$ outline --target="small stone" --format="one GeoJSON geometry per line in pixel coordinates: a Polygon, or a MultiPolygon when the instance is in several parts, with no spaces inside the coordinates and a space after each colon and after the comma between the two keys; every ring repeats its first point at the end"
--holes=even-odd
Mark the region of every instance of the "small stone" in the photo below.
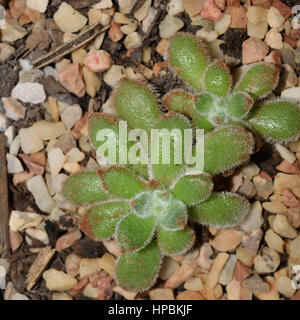
{"type": "Polygon", "coordinates": [[[277,28],[281,26],[284,22],[285,20],[283,16],[280,13],[278,9],[272,6],[268,11],[268,23],[271,28],[277,28]]]}
{"type": "Polygon", "coordinates": [[[39,12],[44,13],[46,11],[48,4],[49,0],[26,0],[26,6],[31,9],[39,12]]]}
{"type": "Polygon", "coordinates": [[[248,21],[247,28],[247,33],[249,37],[254,37],[259,39],[263,39],[265,36],[268,30],[268,23],[264,21],[260,22],[259,22],[256,24],[254,24],[248,21]]]}
{"type": "Polygon", "coordinates": [[[249,6],[247,10],[247,17],[250,23],[255,24],[255,25],[261,22],[267,22],[268,18],[268,10],[264,8],[257,6],[249,6]]]}
{"type": "Polygon", "coordinates": [[[178,268],[176,270],[165,283],[165,288],[175,289],[176,288],[181,284],[184,282],[193,274],[194,270],[192,267],[187,264],[183,264],[185,265],[182,265],[178,268]]]}
{"type": "Polygon", "coordinates": [[[143,5],[138,8],[134,13],[134,18],[140,22],[145,19],[151,6],[151,0],[148,0],[144,1],[143,5]]]}
{"type": "Polygon", "coordinates": [[[9,174],[18,173],[22,172],[24,170],[20,161],[18,158],[8,153],[6,154],[7,166],[7,171],[9,174]]]}
{"type": "Polygon", "coordinates": [[[22,101],[26,103],[29,103],[38,104],[45,101],[46,97],[46,96],[43,85],[39,83],[32,83],[26,82],[28,83],[19,83],[13,88],[12,93],[12,98],[14,98],[22,101]]]}
{"type": "Polygon", "coordinates": [[[114,292],[116,292],[122,296],[126,298],[124,299],[130,300],[134,300],[136,296],[138,293],[139,292],[130,291],[126,290],[119,286],[115,286],[113,289],[114,292]]]}
{"type": "Polygon", "coordinates": [[[296,289],[292,287],[292,280],[286,276],[282,276],[275,280],[277,290],[284,296],[287,298],[291,298],[295,293],[296,289]]]}
{"type": "Polygon", "coordinates": [[[252,276],[243,281],[243,286],[250,289],[255,295],[261,292],[264,292],[269,290],[270,288],[269,284],[265,282],[261,279],[259,275],[256,274],[252,276]]]}
{"type": "MultiPolygon", "coordinates": [[[[120,24],[119,24],[114,21],[112,21],[111,26],[108,32],[109,37],[110,37],[113,42],[118,42],[123,36],[124,35],[121,29],[120,24]]],[[[134,29],[133,31],[135,31],[134,29]]]]}
{"type": "Polygon", "coordinates": [[[233,278],[238,281],[241,282],[250,276],[253,272],[251,268],[244,265],[241,261],[237,260],[236,262],[236,266],[235,266],[233,278]]]}
{"type": "Polygon", "coordinates": [[[284,252],[283,248],[284,244],[284,242],[281,238],[281,237],[277,235],[277,234],[273,232],[274,231],[270,229],[266,232],[265,236],[265,240],[269,248],[274,250],[280,253],[282,253],[284,252]]]}
{"type": "Polygon", "coordinates": [[[300,205],[300,200],[296,198],[292,191],[289,189],[284,189],[283,191],[281,200],[286,206],[291,207],[299,207],[300,205]]]}
{"type": "Polygon", "coordinates": [[[281,66],[282,62],[281,59],[281,53],[277,50],[273,50],[269,55],[264,58],[264,61],[268,63],[272,63],[278,66],[281,66]]]}
{"type": "Polygon", "coordinates": [[[261,229],[255,229],[249,234],[244,235],[242,242],[243,247],[251,254],[256,254],[257,251],[259,247],[261,239],[263,234],[261,229]]]}
{"type": "Polygon", "coordinates": [[[73,253],[72,253],[68,255],[65,262],[66,270],[67,274],[72,277],[76,277],[79,273],[79,267],[81,259],[79,256],[73,253]]]}
{"type": "Polygon", "coordinates": [[[39,208],[41,210],[47,213],[50,213],[55,206],[55,202],[54,201],[51,197],[48,191],[45,183],[43,178],[42,177],[38,175],[31,178],[26,182],[27,189],[31,192],[34,197],[36,204],[39,208]]]}
{"type": "Polygon", "coordinates": [[[103,79],[105,83],[114,88],[116,87],[118,83],[124,76],[125,71],[123,66],[116,65],[112,65],[112,66],[105,75],[103,79]]]}
{"type": "Polygon", "coordinates": [[[269,290],[267,291],[262,291],[254,295],[259,299],[262,300],[279,300],[279,294],[276,288],[275,279],[272,277],[268,276],[264,278],[264,280],[269,286],[269,290]]]}
{"type": "Polygon", "coordinates": [[[252,182],[248,180],[244,180],[244,181],[240,188],[239,189],[239,193],[243,195],[248,199],[250,199],[255,196],[256,192],[256,190],[253,183],[252,182]]]}
{"type": "Polygon", "coordinates": [[[196,36],[208,43],[209,43],[217,39],[218,35],[219,34],[215,31],[208,31],[203,28],[197,31],[196,36]]]}
{"type": "Polygon", "coordinates": [[[210,257],[212,256],[213,252],[212,248],[211,247],[208,243],[204,243],[201,247],[200,250],[199,255],[195,260],[193,264],[194,267],[201,272],[206,273],[208,272],[210,268],[213,261],[210,257]]]}
{"type": "Polygon", "coordinates": [[[60,237],[56,242],[56,249],[59,253],[60,252],[74,245],[81,237],[81,233],[79,230],[75,230],[75,231],[70,232],[60,237]]]}
{"type": "Polygon", "coordinates": [[[184,1],[182,0],[170,0],[168,4],[167,5],[167,10],[169,15],[176,16],[178,14],[183,12],[184,10],[184,1]]]}
{"type": "Polygon", "coordinates": [[[18,301],[22,301],[20,300],[25,301],[30,300],[26,295],[22,294],[17,292],[18,293],[16,293],[12,296],[10,300],[18,301]]]}
{"type": "Polygon", "coordinates": [[[268,53],[269,49],[265,43],[259,39],[255,38],[249,38],[243,42],[242,48],[243,60],[243,64],[248,64],[253,62],[257,62],[263,60],[264,58],[268,53]]]}
{"type": "Polygon", "coordinates": [[[97,3],[92,7],[99,9],[108,9],[113,7],[113,4],[111,0],[101,0],[101,1],[97,3]]]}
{"type": "Polygon", "coordinates": [[[282,194],[283,190],[287,188],[291,189],[293,191],[294,188],[299,188],[300,186],[300,176],[296,174],[291,174],[279,173],[275,176],[274,183],[274,193],[277,193],[282,194]]]}
{"type": "Polygon", "coordinates": [[[196,291],[200,291],[200,292],[204,290],[204,286],[203,282],[200,277],[195,276],[195,277],[188,278],[184,284],[184,288],[187,290],[196,291]]]}
{"type": "Polygon", "coordinates": [[[293,87],[295,88],[290,88],[286,89],[281,92],[281,97],[284,98],[292,100],[297,102],[300,101],[300,87],[293,87]]]}
{"type": "Polygon", "coordinates": [[[83,292],[82,292],[84,296],[92,299],[96,299],[97,298],[99,293],[99,289],[96,287],[95,289],[90,283],[88,284],[87,285],[83,290],[83,292]]]}
{"type": "Polygon", "coordinates": [[[220,20],[221,19],[223,14],[219,8],[216,5],[214,1],[215,0],[206,0],[201,10],[200,14],[203,19],[205,19],[210,20],[215,22],[220,20]]]}
{"type": "Polygon", "coordinates": [[[272,228],[276,233],[285,238],[288,238],[293,239],[297,237],[297,231],[290,225],[286,216],[284,215],[279,214],[275,216],[275,217],[272,224],[272,228]]]}
{"type": "Polygon", "coordinates": [[[109,253],[105,253],[99,260],[99,266],[107,273],[112,277],[114,278],[115,276],[115,259],[113,255],[109,253]]]}
{"type": "Polygon", "coordinates": [[[122,26],[121,28],[120,26],[120,29],[123,33],[127,35],[134,32],[135,31],[136,31],[138,25],[135,23],[130,23],[130,24],[122,26]]]}
{"type": "Polygon", "coordinates": [[[236,251],[236,258],[242,262],[245,265],[249,267],[253,267],[252,266],[254,262],[255,254],[252,254],[248,251],[242,246],[239,246],[236,251]]]}
{"type": "Polygon", "coordinates": [[[52,178],[55,178],[58,174],[62,168],[65,161],[66,161],[66,157],[63,153],[61,149],[57,148],[53,148],[49,153],[48,151],[48,159],[52,178]]]}
{"type": "Polygon", "coordinates": [[[165,257],[162,263],[162,266],[160,270],[159,277],[160,279],[164,280],[168,280],[175,272],[179,267],[179,263],[169,257],[165,257]]]}
{"type": "Polygon", "coordinates": [[[253,182],[256,189],[257,195],[262,198],[266,200],[267,200],[269,196],[273,193],[273,185],[272,180],[266,179],[262,176],[260,175],[258,175],[253,178],[253,182]]]}
{"type": "Polygon", "coordinates": [[[249,164],[242,168],[241,172],[243,177],[249,180],[250,180],[255,176],[259,174],[260,170],[260,169],[254,162],[250,162],[249,164]]]}
{"type": "MultiPolygon", "coordinates": [[[[87,53],[85,49],[81,48],[79,49],[78,49],[72,52],[71,56],[72,58],[72,62],[76,64],[80,64],[82,65],[88,53],[87,53]]],[[[59,79],[59,73],[58,75],[58,81],[59,79]]]]}
{"type": "Polygon", "coordinates": [[[6,42],[13,42],[18,40],[21,39],[27,35],[27,31],[19,24],[17,20],[9,19],[7,19],[5,23],[5,28],[1,30],[1,41],[6,42]]]}
{"type": "Polygon", "coordinates": [[[20,141],[20,145],[25,154],[29,154],[37,152],[43,149],[44,147],[42,140],[37,136],[35,131],[30,127],[28,128],[21,128],[19,132],[20,141]]]}
{"type": "Polygon", "coordinates": [[[261,227],[264,221],[263,217],[262,216],[262,207],[259,201],[255,201],[251,206],[248,214],[242,223],[241,226],[242,229],[247,232],[250,232],[261,227]]]}
{"type": "Polygon", "coordinates": [[[288,209],[287,208],[284,204],[279,201],[274,201],[270,202],[264,202],[262,205],[264,209],[271,213],[281,214],[285,214],[286,213],[288,209]]]}
{"type": "Polygon", "coordinates": [[[229,27],[231,22],[231,16],[227,14],[223,14],[222,18],[218,21],[214,23],[215,31],[220,35],[225,33],[229,27]]]}
{"type": "Polygon", "coordinates": [[[107,70],[111,67],[112,63],[112,61],[111,57],[109,53],[103,50],[94,50],[90,50],[84,60],[85,67],[86,65],[91,71],[96,72],[102,72],[107,70]]]}
{"type": "MultiPolygon", "coordinates": [[[[30,238],[35,239],[39,241],[45,245],[48,245],[49,243],[49,239],[47,234],[46,231],[38,228],[37,228],[30,227],[25,230],[26,235],[28,235],[30,238]]],[[[26,240],[26,236],[25,237],[26,240]]]]}
{"type": "Polygon", "coordinates": [[[144,20],[143,19],[142,26],[142,31],[146,34],[147,34],[151,31],[151,27],[152,27],[158,13],[158,9],[156,9],[153,7],[151,7],[148,12],[148,14],[144,20]]]}
{"type": "Polygon", "coordinates": [[[68,64],[58,69],[59,73],[60,81],[67,89],[79,97],[83,97],[85,93],[85,85],[83,81],[81,72],[79,64],[68,64]]]}
{"type": "Polygon", "coordinates": [[[280,263],[280,258],[279,254],[275,251],[267,247],[264,247],[260,255],[257,255],[254,260],[254,264],[255,270],[259,273],[268,273],[276,271],[280,263]]]}
{"type": "Polygon", "coordinates": [[[246,28],[248,20],[247,18],[245,9],[242,7],[230,6],[229,8],[228,6],[225,12],[225,13],[231,15],[231,22],[230,27],[233,28],[246,28]]]}
{"type": "Polygon", "coordinates": [[[98,273],[102,270],[100,258],[93,259],[89,259],[86,258],[82,259],[81,258],[79,269],[80,279],[86,278],[87,277],[96,273],[98,273]]]}
{"type": "Polygon", "coordinates": [[[276,30],[278,29],[272,28],[267,33],[265,37],[265,41],[267,45],[273,49],[281,50],[283,47],[282,38],[281,34],[276,30]]]}
{"type": "Polygon", "coordinates": [[[84,160],[85,156],[86,155],[77,148],[73,148],[66,154],[67,160],[67,162],[80,162],[84,160]]]}
{"type": "Polygon", "coordinates": [[[300,235],[299,235],[291,242],[290,247],[290,256],[294,258],[299,258],[300,256],[300,235]]]}
{"type": "Polygon", "coordinates": [[[10,229],[12,232],[16,232],[21,231],[29,227],[33,227],[37,226],[42,222],[43,218],[42,216],[36,213],[29,212],[13,211],[12,211],[10,215],[9,225],[10,229]]]}
{"type": "Polygon", "coordinates": [[[150,290],[149,293],[150,300],[174,300],[174,294],[172,289],[166,288],[156,288],[158,289],[150,290]]]}
{"type": "Polygon", "coordinates": [[[130,49],[136,49],[141,47],[143,43],[142,40],[142,38],[140,34],[136,32],[131,32],[133,33],[128,34],[125,39],[124,42],[125,47],[129,50],[130,49]]]}
{"type": "Polygon", "coordinates": [[[66,291],[71,289],[77,284],[77,280],[74,278],[61,271],[52,268],[48,270],[43,273],[43,278],[46,282],[46,287],[51,291],[66,291]]]}
{"type": "Polygon", "coordinates": [[[214,288],[216,284],[217,284],[219,280],[220,274],[229,258],[229,255],[226,253],[218,253],[212,264],[212,265],[207,277],[206,286],[208,288],[214,288]]]}
{"type": "Polygon", "coordinates": [[[236,255],[230,255],[230,256],[225,265],[221,273],[220,272],[219,282],[220,284],[225,285],[229,284],[229,283],[232,279],[236,264],[237,260],[236,259],[236,255]]]}
{"type": "Polygon", "coordinates": [[[226,229],[228,230],[221,231],[215,238],[212,242],[212,245],[216,250],[221,251],[229,251],[233,250],[241,243],[243,235],[243,233],[239,231],[232,229],[226,229]]]}
{"type": "Polygon", "coordinates": [[[244,287],[241,282],[234,279],[232,279],[232,281],[226,286],[227,298],[229,300],[252,300],[252,291],[248,288],[244,287]]]}
{"type": "Polygon", "coordinates": [[[282,80],[283,78],[283,88],[285,89],[297,86],[298,82],[298,78],[293,68],[288,64],[283,64],[282,67],[284,68],[283,71],[282,80]]]}
{"type": "Polygon", "coordinates": [[[204,300],[203,296],[198,292],[194,291],[186,290],[181,292],[176,296],[176,300],[204,300]]]}
{"type": "Polygon", "coordinates": [[[74,105],[68,106],[65,110],[61,115],[61,119],[65,125],[67,129],[70,129],[81,119],[82,115],[82,110],[80,106],[81,105],[76,104],[74,105]]]}
{"type": "Polygon", "coordinates": [[[183,3],[184,9],[189,16],[192,17],[199,15],[202,9],[205,2],[205,0],[183,0],[183,3]]]}
{"type": "Polygon", "coordinates": [[[65,300],[73,300],[73,297],[65,293],[53,293],[52,296],[52,300],[64,301],[65,300]]]}
{"type": "Polygon", "coordinates": [[[5,43],[0,43],[0,61],[4,61],[14,54],[15,52],[15,48],[5,43]]]}
{"type": "Polygon", "coordinates": [[[169,38],[176,34],[182,27],[183,29],[184,24],[181,20],[173,16],[169,15],[167,15],[160,24],[159,27],[159,33],[161,38],[169,38]]]}
{"type": "Polygon", "coordinates": [[[86,24],[87,22],[87,18],[78,11],[73,8],[72,6],[65,2],[62,2],[58,9],[55,13],[53,17],[54,20],[58,27],[64,32],[76,32],[83,28],[86,24]]]}
{"type": "Polygon", "coordinates": [[[22,236],[19,232],[10,230],[9,233],[10,249],[11,247],[12,252],[15,252],[21,245],[23,241],[23,237],[22,236]]]}

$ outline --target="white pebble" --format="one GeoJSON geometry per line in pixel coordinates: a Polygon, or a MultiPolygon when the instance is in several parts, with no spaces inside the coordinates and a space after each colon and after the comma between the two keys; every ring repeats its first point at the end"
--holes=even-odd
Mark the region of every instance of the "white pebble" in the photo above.
{"type": "Polygon", "coordinates": [[[13,155],[9,154],[6,154],[7,166],[7,170],[9,174],[19,173],[20,172],[24,171],[24,170],[21,163],[19,159],[13,155]]]}
{"type": "Polygon", "coordinates": [[[58,174],[62,168],[64,163],[65,163],[66,157],[60,148],[54,148],[49,152],[48,153],[48,160],[51,172],[52,179],[53,178],[55,178],[58,174]]]}
{"type": "Polygon", "coordinates": [[[293,163],[296,159],[296,158],[295,154],[280,144],[278,143],[276,143],[275,146],[276,149],[279,153],[282,158],[287,161],[291,163],[293,163]]]}
{"type": "Polygon", "coordinates": [[[12,91],[12,97],[22,101],[26,103],[29,103],[38,104],[45,101],[46,97],[46,96],[43,85],[39,83],[32,83],[26,82],[28,83],[18,83],[14,88],[12,91]]]}
{"type": "Polygon", "coordinates": [[[160,24],[159,27],[160,38],[169,38],[176,34],[184,25],[184,23],[179,19],[175,17],[168,14],[160,24]]]}

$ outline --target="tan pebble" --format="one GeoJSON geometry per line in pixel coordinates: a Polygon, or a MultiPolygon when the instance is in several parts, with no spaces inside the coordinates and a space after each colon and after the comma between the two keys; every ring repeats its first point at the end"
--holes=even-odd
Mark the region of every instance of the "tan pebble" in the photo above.
{"type": "Polygon", "coordinates": [[[295,293],[296,289],[292,287],[292,280],[286,276],[283,276],[275,280],[277,290],[284,296],[287,298],[291,298],[295,293]]]}
{"type": "Polygon", "coordinates": [[[176,300],[204,300],[203,296],[198,292],[194,291],[186,290],[182,292],[181,292],[176,296],[176,300]]]}
{"type": "Polygon", "coordinates": [[[233,250],[240,244],[242,240],[243,234],[241,231],[238,231],[233,229],[230,229],[223,231],[217,235],[213,241],[212,240],[212,245],[216,250],[221,251],[229,251],[233,250]]]}
{"type": "Polygon", "coordinates": [[[252,300],[252,293],[251,289],[244,287],[241,282],[234,279],[232,279],[232,281],[226,286],[227,298],[229,300],[252,300]]]}
{"type": "Polygon", "coordinates": [[[264,281],[268,283],[270,287],[268,291],[262,292],[255,294],[256,297],[261,300],[278,300],[280,299],[279,294],[276,288],[275,280],[273,277],[269,276],[268,276],[264,278],[264,281]]]}
{"type": "Polygon", "coordinates": [[[265,236],[265,240],[268,246],[272,249],[280,253],[282,253],[284,252],[283,248],[284,244],[284,242],[281,238],[281,237],[276,234],[273,230],[269,229],[266,233],[265,236]]]}
{"type": "Polygon", "coordinates": [[[176,269],[176,270],[166,282],[165,284],[165,288],[169,288],[174,289],[184,282],[193,274],[194,270],[192,267],[187,264],[185,264],[176,269]]]}
{"type": "Polygon", "coordinates": [[[226,253],[219,253],[216,257],[213,262],[210,270],[208,274],[207,282],[206,283],[206,287],[211,288],[212,288],[218,283],[220,274],[228,259],[229,259],[229,255],[226,253]]]}
{"type": "Polygon", "coordinates": [[[97,92],[100,90],[101,86],[101,81],[99,77],[87,67],[83,67],[82,70],[83,78],[86,86],[86,90],[88,94],[92,97],[95,97],[97,92]]]}
{"type": "Polygon", "coordinates": [[[150,300],[174,300],[174,294],[172,289],[166,288],[156,288],[158,289],[150,290],[149,293],[150,300]]]}
{"type": "Polygon", "coordinates": [[[283,237],[293,239],[297,236],[297,231],[290,225],[286,216],[284,215],[276,215],[273,221],[272,227],[275,232],[283,237]]]}
{"type": "Polygon", "coordinates": [[[271,213],[282,214],[286,213],[288,209],[287,208],[282,202],[277,201],[273,201],[271,202],[264,202],[262,205],[264,209],[271,213]]]}
{"type": "Polygon", "coordinates": [[[242,262],[245,265],[249,267],[253,267],[252,266],[254,262],[255,254],[252,254],[247,251],[243,246],[239,246],[236,251],[236,258],[242,262]]]}

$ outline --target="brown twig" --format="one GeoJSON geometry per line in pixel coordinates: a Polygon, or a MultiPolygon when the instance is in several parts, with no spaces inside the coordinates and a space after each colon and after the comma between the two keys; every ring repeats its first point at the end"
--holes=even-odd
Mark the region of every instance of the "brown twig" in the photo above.
{"type": "Polygon", "coordinates": [[[38,58],[32,62],[34,69],[38,69],[46,66],[61,59],[66,55],[80,48],[88,43],[92,40],[98,35],[102,33],[107,30],[111,26],[102,27],[100,24],[96,23],[80,33],[73,39],[67,42],[56,48],[50,52],[38,58]]]}
{"type": "Polygon", "coordinates": [[[9,241],[8,224],[9,219],[8,196],[7,176],[6,161],[6,136],[0,133],[0,254],[4,255],[8,253],[9,245],[9,241]]]}

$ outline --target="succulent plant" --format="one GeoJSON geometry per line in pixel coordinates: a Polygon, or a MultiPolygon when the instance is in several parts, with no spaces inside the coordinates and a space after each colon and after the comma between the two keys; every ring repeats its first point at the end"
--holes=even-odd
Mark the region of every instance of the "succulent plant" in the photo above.
{"type": "MultiPolygon", "coordinates": [[[[285,141],[293,139],[298,133],[300,128],[300,113],[297,105],[286,101],[276,101],[254,106],[254,100],[267,96],[277,84],[279,75],[278,70],[271,64],[252,64],[230,94],[232,79],[227,66],[220,60],[211,61],[207,47],[192,35],[186,34],[178,34],[171,39],[168,51],[169,64],[195,91],[174,90],[166,95],[163,100],[167,113],[162,112],[157,97],[147,85],[131,80],[123,79],[114,93],[115,106],[118,116],[101,113],[94,113],[89,116],[89,138],[94,148],[99,152],[106,142],[98,139],[98,132],[103,129],[111,129],[118,139],[120,121],[127,121],[128,129],[142,129],[148,133],[152,129],[176,129],[173,140],[179,139],[184,146],[183,131],[192,128],[201,128],[205,130],[204,145],[204,170],[200,173],[191,173],[190,166],[183,161],[178,163],[174,160],[175,148],[173,143],[170,149],[170,164],[156,163],[146,163],[127,164],[127,159],[120,159],[125,155],[124,150],[116,150],[119,156],[116,162],[124,165],[109,165],[97,171],[83,171],[75,174],[68,179],[64,187],[64,193],[67,199],[79,206],[86,206],[86,211],[81,220],[80,227],[87,236],[99,241],[114,238],[120,246],[122,252],[116,264],[116,282],[127,290],[146,291],[154,284],[158,275],[163,257],[180,255],[189,250],[194,244],[195,236],[192,226],[194,222],[217,227],[232,227],[241,222],[249,210],[249,201],[238,194],[227,192],[214,192],[213,176],[229,170],[248,161],[255,145],[255,138],[246,128],[250,128],[254,131],[273,141],[285,141]]],[[[145,144],[141,138],[135,142],[127,142],[127,147],[137,146],[134,150],[141,156],[145,144]]],[[[160,144],[159,159],[162,160],[162,149],[160,144]]],[[[105,158],[106,153],[100,155],[105,158]]]]}

